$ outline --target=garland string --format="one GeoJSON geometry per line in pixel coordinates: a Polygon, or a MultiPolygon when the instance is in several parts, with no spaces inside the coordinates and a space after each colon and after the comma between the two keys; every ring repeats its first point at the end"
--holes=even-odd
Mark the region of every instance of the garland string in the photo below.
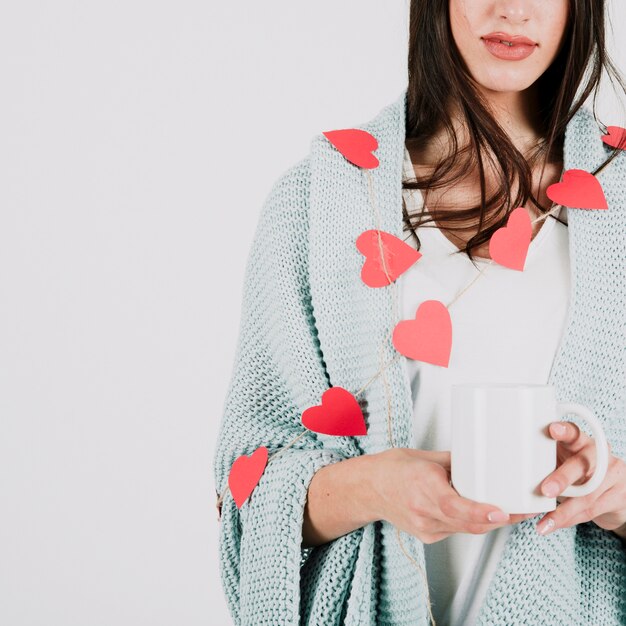
{"type": "MultiPolygon", "coordinates": [[[[391,417],[391,402],[388,383],[384,371],[398,358],[403,355],[399,353],[385,365],[382,358],[383,347],[393,334],[393,329],[400,320],[398,308],[397,283],[393,281],[388,273],[382,244],[380,215],[375,196],[373,181],[371,171],[367,168],[368,193],[376,224],[380,257],[382,261],[383,270],[388,281],[392,288],[392,296],[394,315],[392,322],[392,329],[380,345],[379,356],[380,369],[355,395],[361,393],[378,375],[382,374],[387,402],[387,418],[389,443],[390,447],[395,447],[392,436],[391,417]]],[[[421,574],[427,594],[427,605],[430,621],[436,626],[436,622],[431,609],[431,599],[426,575],[423,569],[407,551],[402,541],[399,528],[395,527],[397,540],[403,553],[421,574]]],[[[484,273],[487,268],[495,262],[491,259],[464,288],[460,290],[446,306],[448,310],[484,273]]],[[[561,205],[555,205],[547,212],[531,220],[531,224],[544,220],[551,214],[561,209],[561,205]]]]}

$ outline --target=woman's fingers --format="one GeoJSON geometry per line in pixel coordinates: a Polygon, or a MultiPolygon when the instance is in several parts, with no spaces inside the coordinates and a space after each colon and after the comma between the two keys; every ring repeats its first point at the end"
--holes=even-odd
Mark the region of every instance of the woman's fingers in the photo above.
{"type": "Polygon", "coordinates": [[[574,422],[564,421],[550,424],[549,429],[550,436],[554,439],[558,441],[572,453],[577,453],[587,445],[591,438],[582,431],[574,422]]]}
{"type": "Polygon", "coordinates": [[[411,505],[413,512],[411,522],[414,534],[424,541],[433,542],[455,533],[485,533],[504,525],[514,524],[539,514],[536,513],[507,514],[495,505],[469,499],[460,495],[450,483],[450,469],[451,451],[407,450],[402,453],[427,462],[419,471],[420,497],[416,496],[411,505]]]}
{"type": "Polygon", "coordinates": [[[623,523],[626,499],[626,462],[612,455],[609,460],[609,467],[603,483],[593,492],[581,497],[565,498],[554,511],[549,512],[543,516],[538,527],[539,532],[552,520],[553,524],[552,530],[575,525],[589,521],[593,521],[601,527],[613,528],[623,523]]]}
{"type": "Polygon", "coordinates": [[[587,522],[591,520],[605,520],[613,529],[621,524],[621,519],[611,512],[616,511],[620,501],[617,488],[613,487],[598,497],[590,497],[590,496],[571,498],[555,510],[544,516],[537,525],[537,530],[540,534],[545,535],[557,529],[564,528],[587,522]]]}
{"type": "Polygon", "coordinates": [[[595,444],[584,446],[579,452],[568,458],[555,470],[542,481],[541,486],[541,491],[544,496],[553,497],[560,495],[567,487],[580,481],[585,482],[589,479],[594,472],[596,463],[595,444]]]}
{"type": "Polygon", "coordinates": [[[451,487],[450,491],[446,490],[443,496],[441,496],[438,502],[439,507],[444,517],[443,522],[454,520],[452,525],[448,524],[444,530],[451,530],[455,532],[487,532],[500,526],[514,524],[536,516],[541,513],[513,514],[507,514],[498,507],[494,505],[474,501],[460,496],[456,490],[451,487]],[[461,527],[459,531],[459,521],[461,527]]]}
{"type": "Polygon", "coordinates": [[[473,523],[480,523],[503,522],[509,520],[509,516],[497,507],[489,504],[477,502],[460,496],[454,488],[450,487],[447,489],[442,489],[443,493],[438,500],[438,504],[441,511],[446,517],[473,523]]]}

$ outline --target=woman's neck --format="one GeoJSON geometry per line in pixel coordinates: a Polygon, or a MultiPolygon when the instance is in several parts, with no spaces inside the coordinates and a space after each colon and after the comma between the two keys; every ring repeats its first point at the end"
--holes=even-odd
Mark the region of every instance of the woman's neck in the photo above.
{"type": "Polygon", "coordinates": [[[480,91],[490,107],[492,114],[496,120],[509,136],[514,145],[523,153],[527,152],[529,148],[533,146],[541,136],[542,130],[540,117],[538,113],[539,107],[539,100],[536,83],[525,90],[516,92],[498,92],[479,87],[480,91]]]}
{"type": "MultiPolygon", "coordinates": [[[[538,100],[535,85],[521,92],[496,92],[480,88],[480,92],[486,101],[493,116],[508,135],[515,146],[522,154],[527,155],[536,145],[541,136],[541,128],[540,119],[537,113],[538,107],[538,100]]],[[[425,167],[433,167],[439,162],[442,154],[447,154],[450,148],[448,134],[444,128],[439,128],[431,137],[427,144],[421,147],[419,154],[411,155],[416,157],[415,163],[425,167]]],[[[469,131],[458,107],[453,104],[448,106],[449,114],[460,149],[470,143],[469,131]]]]}

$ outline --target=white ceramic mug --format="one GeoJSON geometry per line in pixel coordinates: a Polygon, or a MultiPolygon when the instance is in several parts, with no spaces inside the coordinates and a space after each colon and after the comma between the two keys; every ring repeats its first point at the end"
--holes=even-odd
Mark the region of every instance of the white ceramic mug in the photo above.
{"type": "Polygon", "coordinates": [[[608,445],[600,420],[586,407],[577,403],[556,401],[555,387],[549,385],[517,384],[500,383],[496,384],[468,384],[452,385],[451,407],[452,411],[451,474],[452,485],[462,497],[496,506],[510,514],[521,514],[552,511],[557,507],[556,497],[543,496],[539,486],[557,467],[557,441],[549,434],[549,425],[569,412],[583,419],[590,427],[596,447],[596,465],[594,475],[582,485],[570,485],[559,496],[574,497],[586,495],[598,488],[604,479],[608,468],[608,445]]]}

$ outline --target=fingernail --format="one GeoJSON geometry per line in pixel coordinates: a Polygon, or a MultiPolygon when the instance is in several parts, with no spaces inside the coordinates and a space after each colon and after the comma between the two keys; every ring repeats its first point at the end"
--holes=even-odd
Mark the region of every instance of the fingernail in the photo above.
{"type": "Polygon", "coordinates": [[[561,435],[564,434],[566,428],[564,424],[559,423],[555,423],[551,425],[553,430],[557,435],[561,435]]]}
{"type": "Polygon", "coordinates": [[[487,517],[490,522],[501,522],[509,520],[509,515],[502,511],[493,511],[488,513],[487,517]]]}
{"type": "Polygon", "coordinates": [[[548,497],[552,497],[556,496],[559,491],[559,484],[553,481],[550,481],[543,486],[542,491],[544,495],[548,497]]]}
{"type": "Polygon", "coordinates": [[[555,524],[554,520],[550,517],[548,520],[544,521],[537,525],[537,531],[542,535],[546,534],[552,530],[555,524]]]}

